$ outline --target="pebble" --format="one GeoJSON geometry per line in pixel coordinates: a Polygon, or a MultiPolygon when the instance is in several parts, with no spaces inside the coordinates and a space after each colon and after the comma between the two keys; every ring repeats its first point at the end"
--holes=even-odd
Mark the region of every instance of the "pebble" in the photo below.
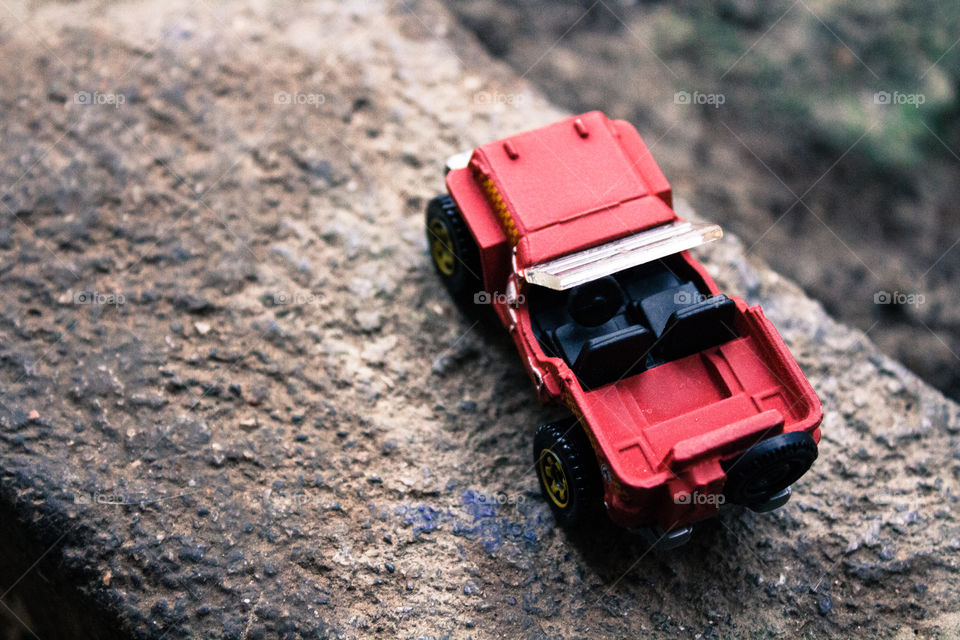
{"type": "Polygon", "coordinates": [[[823,594],[818,597],[817,603],[817,609],[819,614],[823,616],[827,615],[832,609],[833,604],[832,599],[828,594],[823,594]]]}
{"type": "Polygon", "coordinates": [[[177,309],[184,310],[190,313],[199,314],[205,313],[213,309],[214,305],[205,299],[187,295],[187,296],[176,296],[173,301],[174,305],[177,309]]]}
{"type": "Polygon", "coordinates": [[[355,315],[355,320],[360,328],[364,331],[369,332],[373,332],[379,330],[383,324],[383,317],[378,311],[358,311],[355,315]]]}
{"type": "Polygon", "coordinates": [[[267,398],[268,394],[267,388],[263,386],[258,386],[251,390],[245,399],[251,406],[258,406],[267,398]]]}
{"type": "Polygon", "coordinates": [[[389,455],[399,447],[399,443],[395,440],[391,439],[386,441],[385,441],[381,447],[381,451],[383,455],[389,455]]]}
{"type": "Polygon", "coordinates": [[[222,449],[222,445],[218,443],[213,443],[211,446],[212,454],[210,458],[210,463],[216,467],[222,467],[225,461],[225,456],[222,449]]]}
{"type": "Polygon", "coordinates": [[[432,361],[431,369],[432,373],[442,376],[448,373],[455,364],[454,359],[448,355],[441,355],[432,361]]]}

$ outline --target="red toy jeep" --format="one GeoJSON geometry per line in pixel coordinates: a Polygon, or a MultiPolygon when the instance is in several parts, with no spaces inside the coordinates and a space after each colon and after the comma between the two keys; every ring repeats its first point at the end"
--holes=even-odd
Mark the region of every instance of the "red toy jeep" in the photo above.
{"type": "Polygon", "coordinates": [[[542,402],[564,403],[574,415],[568,422],[540,426],[534,438],[534,459],[542,491],[561,525],[579,525],[601,498],[611,520],[668,547],[688,539],[693,522],[714,515],[724,503],[737,503],[761,512],[776,508],[788,501],[792,485],[816,459],[822,413],[819,400],[772,324],[757,307],[724,295],[688,250],[722,236],[719,226],[681,221],[672,209],[671,188],[632,125],[591,112],[482,146],[448,160],[446,182],[449,193],[430,200],[426,214],[427,235],[434,265],[452,295],[463,303],[488,303],[511,334],[542,402]]]}

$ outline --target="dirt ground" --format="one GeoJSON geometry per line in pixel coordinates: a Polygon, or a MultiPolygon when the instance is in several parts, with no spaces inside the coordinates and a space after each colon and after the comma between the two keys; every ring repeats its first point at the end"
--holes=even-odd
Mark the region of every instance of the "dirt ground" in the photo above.
{"type": "Polygon", "coordinates": [[[564,115],[506,66],[491,59],[438,3],[205,4],[175,1],[114,5],[91,3],[6,6],[0,20],[2,139],[0,174],[0,540],[21,541],[15,560],[28,571],[2,575],[0,609],[13,637],[63,637],[61,614],[70,605],[90,616],[79,637],[190,638],[577,638],[956,637],[960,410],[760,262],[732,234],[699,255],[726,290],[763,305],[806,372],[826,408],[820,458],[785,509],[763,515],[734,510],[698,527],[687,548],[660,553],[607,523],[575,534],[556,529],[530,466],[533,430],[557,411],[540,407],[507,337],[458,313],[430,267],[422,227],[423,205],[442,188],[442,159],[454,152],[564,115]],[[50,598],[43,583],[74,585],[73,603],[50,598]]]}

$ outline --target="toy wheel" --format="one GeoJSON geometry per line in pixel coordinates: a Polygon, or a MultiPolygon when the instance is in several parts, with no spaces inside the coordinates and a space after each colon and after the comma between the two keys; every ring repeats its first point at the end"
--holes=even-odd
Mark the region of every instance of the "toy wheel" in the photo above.
{"type": "Polygon", "coordinates": [[[559,424],[546,424],[539,427],[534,438],[534,460],[541,489],[559,524],[568,527],[574,527],[583,523],[599,503],[600,493],[599,476],[593,451],[579,423],[568,422],[559,424]]]}
{"type": "Polygon", "coordinates": [[[462,302],[471,301],[474,295],[482,289],[479,251],[456,203],[447,195],[440,195],[429,201],[426,212],[426,233],[431,256],[435,268],[453,297],[462,302]]]}
{"type": "Polygon", "coordinates": [[[810,434],[803,432],[790,432],[762,441],[735,459],[724,465],[727,476],[724,492],[728,500],[734,503],[748,506],[762,504],[795,482],[807,471],[818,456],[817,446],[810,434]]]}

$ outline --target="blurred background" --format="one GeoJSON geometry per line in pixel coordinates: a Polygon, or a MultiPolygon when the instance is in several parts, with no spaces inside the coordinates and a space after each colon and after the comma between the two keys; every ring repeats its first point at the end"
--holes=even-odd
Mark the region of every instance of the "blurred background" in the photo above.
{"type": "Polygon", "coordinates": [[[519,0],[500,2],[465,0],[450,6],[487,49],[545,92],[552,101],[574,112],[599,109],[635,124],[679,196],[691,202],[700,215],[739,235],[753,252],[801,285],[837,318],[861,329],[886,351],[954,399],[960,399],[960,318],[955,298],[960,267],[960,129],[956,96],[960,83],[960,4],[952,2],[797,0],[792,1],[728,0],[713,3],[519,0]]]}

